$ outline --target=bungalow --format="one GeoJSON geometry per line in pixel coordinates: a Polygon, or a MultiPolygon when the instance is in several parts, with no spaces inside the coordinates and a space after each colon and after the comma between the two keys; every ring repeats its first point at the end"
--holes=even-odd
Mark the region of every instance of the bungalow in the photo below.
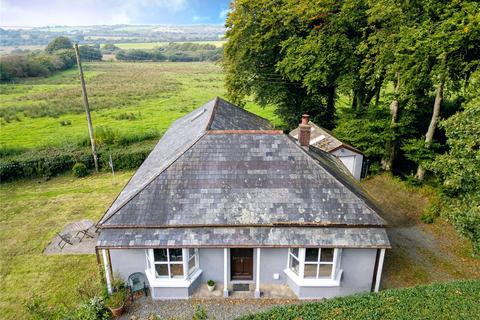
{"type": "Polygon", "coordinates": [[[266,284],[288,286],[301,299],[331,297],[379,289],[385,251],[390,245],[385,229],[386,223],[379,215],[379,209],[357,182],[333,156],[309,145],[310,126],[305,116],[300,127],[300,144],[283,132],[274,129],[268,121],[220,99],[216,98],[174,122],[98,223],[100,230],[97,249],[102,254],[107,283],[111,291],[112,273],[118,273],[126,279],[131,273],[140,272],[145,273],[153,299],[189,298],[200,285],[213,279],[225,297],[238,288],[248,286],[258,298],[266,284]]]}
{"type": "MultiPolygon", "coordinates": [[[[361,178],[363,162],[363,153],[352,146],[343,142],[335,137],[330,131],[317,125],[309,120],[309,124],[311,127],[311,134],[310,145],[314,146],[339,158],[343,164],[356,179],[360,180],[361,178]]],[[[298,127],[290,132],[290,136],[298,140],[298,127]]]]}

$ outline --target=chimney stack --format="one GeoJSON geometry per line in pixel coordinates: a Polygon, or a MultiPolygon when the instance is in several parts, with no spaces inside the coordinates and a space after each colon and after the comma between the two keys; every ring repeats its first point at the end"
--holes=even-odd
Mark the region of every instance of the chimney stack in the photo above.
{"type": "Polygon", "coordinates": [[[311,127],[309,124],[309,115],[303,113],[302,117],[301,122],[299,125],[299,134],[298,138],[300,145],[300,146],[304,147],[309,148],[310,143],[311,127]]]}

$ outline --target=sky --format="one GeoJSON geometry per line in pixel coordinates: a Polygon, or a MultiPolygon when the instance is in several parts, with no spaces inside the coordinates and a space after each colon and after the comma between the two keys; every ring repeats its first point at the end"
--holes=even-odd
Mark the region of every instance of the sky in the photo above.
{"type": "Polygon", "coordinates": [[[0,26],[20,26],[24,27],[65,25],[72,26],[97,25],[126,24],[223,24],[229,7],[229,0],[0,0],[0,26]]]}

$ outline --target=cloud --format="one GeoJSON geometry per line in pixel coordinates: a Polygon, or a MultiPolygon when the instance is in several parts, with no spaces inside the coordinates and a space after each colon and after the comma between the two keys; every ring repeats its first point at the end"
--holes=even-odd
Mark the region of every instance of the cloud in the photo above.
{"type": "Polygon", "coordinates": [[[188,0],[105,0],[101,1],[95,0],[79,0],[75,1],[67,0],[52,0],[44,1],[22,0],[0,0],[0,24],[6,26],[34,26],[57,25],[88,25],[128,23],[137,23],[142,21],[145,14],[160,10],[167,14],[177,13],[188,9],[188,0]]]}
{"type": "Polygon", "coordinates": [[[226,19],[227,16],[230,10],[228,9],[224,9],[220,11],[219,16],[220,19],[226,19]]]}

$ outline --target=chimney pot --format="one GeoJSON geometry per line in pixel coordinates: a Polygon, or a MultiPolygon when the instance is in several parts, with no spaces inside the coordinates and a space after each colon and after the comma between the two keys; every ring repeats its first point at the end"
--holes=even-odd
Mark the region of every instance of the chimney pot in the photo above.
{"type": "Polygon", "coordinates": [[[301,120],[301,124],[303,124],[307,125],[309,122],[309,115],[307,114],[303,114],[301,120]]]}
{"type": "Polygon", "coordinates": [[[309,124],[309,115],[303,113],[302,117],[301,122],[299,126],[299,140],[300,146],[308,148],[310,144],[311,128],[309,124]]]}

